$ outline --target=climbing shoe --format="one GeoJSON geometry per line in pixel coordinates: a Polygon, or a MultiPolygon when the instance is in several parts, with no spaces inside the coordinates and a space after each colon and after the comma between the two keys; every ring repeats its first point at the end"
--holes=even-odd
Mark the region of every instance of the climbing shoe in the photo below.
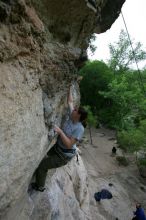
{"type": "Polygon", "coordinates": [[[46,188],[41,186],[40,187],[36,185],[38,184],[34,183],[31,183],[31,185],[32,189],[33,189],[37,191],[43,192],[46,188]]]}

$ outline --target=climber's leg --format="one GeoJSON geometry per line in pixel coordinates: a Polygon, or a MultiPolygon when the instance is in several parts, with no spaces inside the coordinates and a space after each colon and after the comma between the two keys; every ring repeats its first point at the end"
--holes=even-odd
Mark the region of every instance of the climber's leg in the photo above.
{"type": "Polygon", "coordinates": [[[47,174],[48,170],[49,169],[56,168],[66,165],[68,161],[60,157],[56,152],[54,147],[52,147],[50,151],[47,153],[47,157],[44,158],[41,162],[39,166],[36,171],[36,183],[37,187],[44,187],[47,174]]]}

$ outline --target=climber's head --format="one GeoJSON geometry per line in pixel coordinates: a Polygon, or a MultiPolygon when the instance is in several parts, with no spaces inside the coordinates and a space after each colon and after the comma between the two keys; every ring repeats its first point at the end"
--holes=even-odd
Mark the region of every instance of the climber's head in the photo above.
{"type": "Polygon", "coordinates": [[[77,108],[77,107],[73,109],[71,116],[72,120],[76,122],[80,121],[82,123],[87,119],[87,115],[88,115],[86,110],[82,107],[77,108]]]}

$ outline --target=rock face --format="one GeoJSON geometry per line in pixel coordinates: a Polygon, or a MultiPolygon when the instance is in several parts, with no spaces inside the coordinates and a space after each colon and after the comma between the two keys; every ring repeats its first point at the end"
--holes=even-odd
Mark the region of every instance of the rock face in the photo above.
{"type": "Polygon", "coordinates": [[[89,197],[87,185],[87,174],[84,165],[79,157],[79,163],[77,163],[75,159],[70,163],[63,168],[58,168],[54,174],[53,170],[48,172],[48,179],[46,183],[47,187],[46,191],[42,193],[38,192],[30,195],[28,201],[17,219],[33,219],[37,220],[44,219],[55,219],[60,220],[69,219],[73,220],[74,219],[78,219],[82,220],[86,219],[90,219],[89,204],[89,197]]]}
{"type": "MultiPolygon", "coordinates": [[[[76,73],[78,69],[87,58],[86,51],[91,34],[95,32],[99,33],[107,30],[118,16],[121,8],[125,0],[115,0],[114,3],[110,0],[86,1],[80,1],[76,0],[72,1],[63,0],[59,1],[41,0],[1,0],[0,3],[0,100],[0,140],[1,138],[0,148],[0,219],[18,219],[37,219],[33,212],[28,217],[23,216],[23,209],[29,202],[27,202],[27,189],[35,170],[47,151],[51,146],[51,141],[54,136],[53,127],[54,123],[60,126],[66,105],[66,101],[65,97],[68,91],[69,85],[72,84],[72,88],[75,101],[79,104],[79,92],[76,73]]],[[[81,210],[81,205],[74,205],[74,210],[78,210],[80,216],[86,215],[81,210]]],[[[50,185],[49,192],[53,194],[56,190],[55,186],[50,185]]],[[[65,170],[61,167],[63,178],[68,178],[65,170]]],[[[55,173],[52,178],[59,178],[61,183],[61,178],[60,174],[55,173]]],[[[38,219],[49,219],[49,217],[40,217],[38,219]]],[[[76,219],[75,215],[71,215],[71,219],[76,219]]],[[[56,203],[61,201],[56,197],[56,203]]],[[[55,217],[51,217],[51,219],[62,219],[55,217]]],[[[64,214],[63,220],[68,218],[64,214]]],[[[42,200],[33,203],[38,204],[42,200]]],[[[83,219],[82,216],[77,219],[83,219]]],[[[38,210],[43,209],[41,206],[38,210]]]]}

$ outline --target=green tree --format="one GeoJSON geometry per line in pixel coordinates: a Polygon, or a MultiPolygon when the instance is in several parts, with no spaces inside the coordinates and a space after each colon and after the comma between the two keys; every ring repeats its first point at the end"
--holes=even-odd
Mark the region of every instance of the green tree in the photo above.
{"type": "Polygon", "coordinates": [[[123,72],[130,68],[128,67],[135,62],[135,58],[137,62],[138,62],[142,61],[146,59],[146,52],[142,49],[142,45],[140,42],[134,43],[134,41],[133,40],[132,45],[134,50],[132,50],[131,46],[127,33],[123,30],[121,30],[118,42],[116,42],[112,45],[111,43],[109,46],[110,54],[110,58],[108,62],[109,64],[109,65],[113,71],[118,71],[123,72]]]}
{"type": "MultiPolygon", "coordinates": [[[[128,73],[120,75],[113,80],[108,86],[110,91],[106,92],[100,92],[104,97],[110,99],[112,104],[110,109],[105,109],[101,110],[101,114],[100,115],[106,123],[107,123],[112,127],[119,129],[129,129],[133,127],[135,127],[135,121],[138,117],[140,121],[140,118],[143,110],[143,115],[146,109],[146,104],[144,95],[137,81],[136,80],[131,82],[130,78],[128,73]]],[[[144,118],[146,115],[145,113],[144,118]]]]}
{"type": "Polygon", "coordinates": [[[81,101],[82,105],[88,105],[90,106],[93,113],[98,113],[96,112],[106,104],[107,100],[104,99],[102,95],[99,94],[99,91],[105,91],[109,88],[107,86],[109,82],[111,82],[113,75],[113,74],[109,68],[106,64],[100,61],[94,61],[92,62],[88,61],[85,66],[81,69],[79,73],[83,78],[80,84],[81,97],[81,101]]]}
{"type": "Polygon", "coordinates": [[[132,152],[137,151],[141,149],[146,149],[146,119],[140,122],[140,126],[137,128],[132,129],[127,131],[123,130],[119,132],[118,133],[117,138],[121,148],[125,151],[127,151],[132,152]]]}

